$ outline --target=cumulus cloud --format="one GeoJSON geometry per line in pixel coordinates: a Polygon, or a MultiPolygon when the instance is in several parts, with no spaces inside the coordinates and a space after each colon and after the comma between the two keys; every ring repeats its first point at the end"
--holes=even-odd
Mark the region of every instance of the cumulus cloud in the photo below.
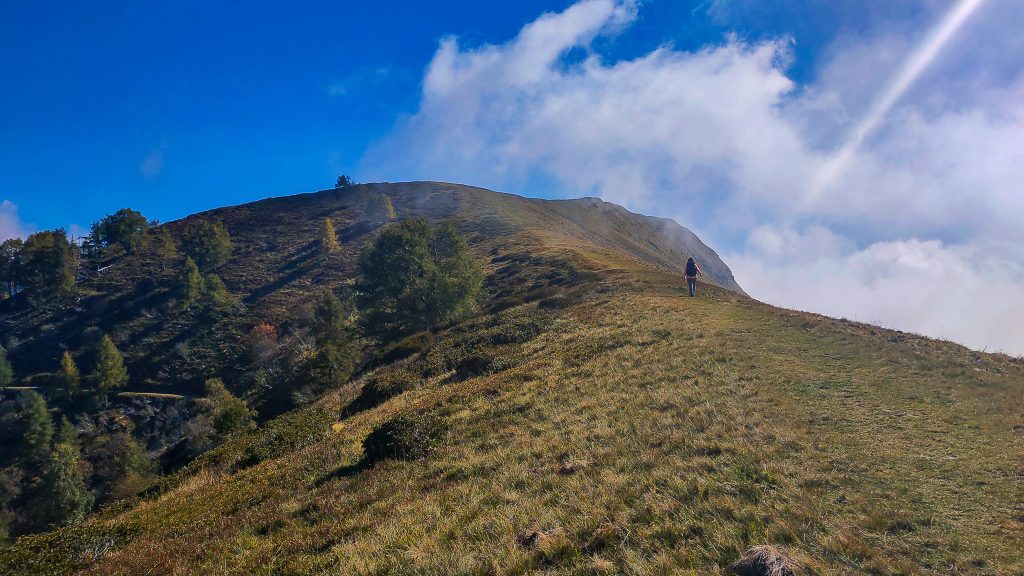
{"type": "MultiPolygon", "coordinates": [[[[733,243],[720,246],[748,293],[779,304],[859,318],[1015,353],[1024,353],[1024,341],[1005,323],[1024,290],[1023,254],[1010,247],[1024,244],[1024,194],[1019,193],[1020,167],[1024,161],[1024,74],[1008,78],[1004,67],[987,75],[983,57],[989,52],[960,42],[951,65],[977,71],[953,99],[936,96],[954,74],[933,65],[852,153],[843,171],[815,196],[807,193],[895,70],[927,32],[872,30],[856,42],[844,35],[828,53],[814,82],[798,86],[786,73],[793,45],[787,37],[750,42],[735,36],[691,53],[666,46],[632,59],[608,61],[592,47],[595,37],[617,34],[637,18],[637,5],[609,0],[585,0],[560,13],[543,15],[504,44],[463,49],[454,37],[443,40],[425,74],[420,108],[365,158],[364,173],[384,179],[445,179],[525,192],[543,184],[568,196],[594,194],[637,210],[673,217],[685,225],[733,243]],[[935,271],[963,277],[956,291],[939,281],[935,271]]],[[[979,17],[990,34],[998,23],[984,10],[979,17]]],[[[722,14],[727,2],[712,3],[722,14]]],[[[1022,46],[1003,43],[1009,51],[1022,46]]]]}
{"type": "Polygon", "coordinates": [[[31,227],[26,225],[20,219],[17,206],[12,202],[8,200],[3,200],[0,204],[0,241],[14,238],[27,236],[31,231],[31,227]]]}

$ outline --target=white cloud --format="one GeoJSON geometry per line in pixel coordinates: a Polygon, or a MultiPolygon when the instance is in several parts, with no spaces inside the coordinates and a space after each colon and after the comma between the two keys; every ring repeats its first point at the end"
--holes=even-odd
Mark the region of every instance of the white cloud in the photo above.
{"type": "Polygon", "coordinates": [[[165,146],[161,145],[153,150],[147,155],[139,166],[139,170],[142,175],[147,178],[155,178],[161,173],[164,166],[164,154],[165,146]]]}
{"type": "MultiPolygon", "coordinates": [[[[664,47],[633,59],[607,62],[590,46],[596,36],[617,33],[637,16],[634,3],[588,0],[557,14],[545,14],[505,44],[462,49],[455,38],[444,39],[426,72],[420,109],[366,157],[363,172],[372,178],[454,180],[502,189],[527,190],[538,182],[552,183],[567,196],[596,194],[636,210],[667,215],[715,237],[746,238],[740,245],[718,247],[736,255],[737,277],[750,294],[787,305],[868,319],[1009,351],[1024,352],[1024,343],[1005,324],[1006,313],[1021,312],[1001,300],[1021,295],[1024,276],[997,272],[1024,266],[1024,253],[1003,247],[1024,245],[1024,195],[1020,190],[1020,166],[1024,164],[1024,73],[987,75],[979,52],[955,37],[957,70],[978,70],[970,82],[938,65],[928,69],[856,151],[846,169],[816,199],[805,201],[815,176],[919,37],[880,31],[854,42],[847,36],[836,42],[813,84],[798,87],[784,72],[791,57],[789,39],[749,43],[734,37],[692,53],[664,47]],[[842,275],[844,282],[810,282],[811,274],[884,264],[888,272],[872,284],[862,274],[842,275]],[[930,288],[933,277],[922,261],[962,272],[968,278],[959,291],[930,288]],[[784,291],[806,299],[780,301],[774,289],[798,277],[821,290],[784,291]],[[916,290],[929,295],[931,306],[903,306],[903,299],[916,290]],[[977,261],[998,246],[999,266],[978,267],[977,261]],[[957,97],[943,97],[940,89],[956,76],[957,97]],[[964,315],[958,322],[938,317],[938,310],[964,315]],[[770,255],[772,270],[758,270],[756,261],[770,255]],[[968,314],[966,293],[984,310],[968,314]],[[989,287],[994,297],[979,297],[989,287]]],[[[998,23],[983,10],[981,21],[989,34],[998,23]]]]}
{"type": "Polygon", "coordinates": [[[822,249],[820,230],[805,235],[788,230],[761,230],[754,238],[784,236],[786,254],[777,254],[775,245],[754,239],[746,252],[725,255],[740,285],[766,302],[786,307],[817,312],[958,341],[974,348],[1020,354],[1024,349],[1024,286],[1024,270],[1018,260],[1006,260],[996,247],[955,245],[949,246],[938,241],[902,240],[875,243],[861,250],[822,249]]]}
{"type": "Polygon", "coordinates": [[[0,241],[6,240],[10,238],[25,237],[32,231],[32,227],[25,224],[20,219],[17,206],[12,202],[8,200],[3,200],[0,204],[0,241]]]}

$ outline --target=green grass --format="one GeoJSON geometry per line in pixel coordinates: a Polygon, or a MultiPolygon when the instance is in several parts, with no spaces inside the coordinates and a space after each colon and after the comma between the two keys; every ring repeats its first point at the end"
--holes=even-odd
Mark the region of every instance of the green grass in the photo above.
{"type": "MultiPolygon", "coordinates": [[[[890,332],[836,320],[779,310],[715,289],[693,300],[662,279],[596,293],[552,314],[542,333],[517,344],[523,362],[494,374],[458,380],[451,371],[432,375],[425,384],[340,420],[333,419],[358,391],[346,389],[287,419],[321,422],[322,433],[243,468],[236,465],[252,438],[227,447],[182,473],[163,494],[93,517],[84,527],[25,539],[3,556],[8,570],[26,559],[94,574],[470,574],[717,573],[751,545],[780,543],[799,553],[813,572],[887,574],[946,573],[1008,574],[1022,571],[1021,433],[1021,365],[1008,358],[976,354],[954,345],[890,332]],[[442,449],[424,460],[362,464],[361,442],[371,429],[398,413],[442,413],[451,435],[442,449]],[[109,534],[110,547],[95,559],[63,548],[86,535],[109,534]]],[[[456,328],[439,335],[433,347],[459,346],[466,336],[456,328]]],[[[416,368],[419,356],[379,370],[416,368]]],[[[529,318],[532,304],[509,312],[529,318]]]]}
{"type": "MultiPolygon", "coordinates": [[[[490,300],[476,317],[383,348],[367,373],[303,409],[284,414],[200,457],[139,496],[99,511],[79,526],[23,538],[0,554],[0,574],[467,574],[719,574],[751,546],[784,545],[814,574],[1021,574],[1024,567],[1024,361],[852,322],[772,308],[723,289],[706,286],[692,299],[671,270],[672,251],[655,243],[651,223],[596,204],[553,205],[443,184],[418,184],[392,197],[400,213],[455,217],[488,267],[490,300]],[[445,440],[423,459],[369,461],[362,454],[365,437],[385,422],[424,414],[442,419],[445,440]]],[[[223,213],[248,260],[223,274],[234,290],[253,297],[249,317],[229,320],[217,330],[240,332],[243,323],[270,320],[284,327],[315,288],[347,282],[356,242],[331,260],[301,263],[302,274],[280,277],[282,267],[300,256],[305,222],[333,210],[339,226],[351,216],[340,199],[318,195],[232,208],[223,213]],[[263,218],[275,226],[252,227],[263,218]]],[[[147,317],[123,329],[139,355],[175,333],[188,333],[200,351],[160,348],[182,374],[212,369],[221,361],[237,363],[225,332],[193,333],[186,322],[146,333],[147,317]]]]}

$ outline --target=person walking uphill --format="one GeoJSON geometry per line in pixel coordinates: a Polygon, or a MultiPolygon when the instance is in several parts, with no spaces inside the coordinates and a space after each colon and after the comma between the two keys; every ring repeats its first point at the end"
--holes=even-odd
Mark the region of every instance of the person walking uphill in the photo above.
{"type": "Polygon", "coordinates": [[[696,294],[696,280],[698,276],[702,276],[703,274],[701,270],[692,257],[689,257],[686,263],[685,272],[685,277],[688,284],[690,297],[694,297],[696,294]]]}

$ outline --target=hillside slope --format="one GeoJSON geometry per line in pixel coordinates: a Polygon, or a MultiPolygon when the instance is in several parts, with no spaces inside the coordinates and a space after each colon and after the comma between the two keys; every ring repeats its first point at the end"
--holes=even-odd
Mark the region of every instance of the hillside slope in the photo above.
{"type": "Polygon", "coordinates": [[[173,307],[173,283],[180,272],[150,253],[134,258],[116,256],[103,263],[103,272],[82,271],[80,285],[81,299],[72,310],[0,310],[0,322],[13,362],[24,375],[54,370],[63,349],[69,349],[84,365],[97,330],[111,334],[125,356],[131,378],[127,390],[201,394],[203,379],[218,375],[232,383],[244,379],[244,335],[251,326],[267,321],[285,333],[321,289],[341,287],[351,281],[359,252],[380,226],[366,222],[364,194],[381,192],[391,199],[399,218],[420,217],[454,222],[470,241],[476,253],[489,264],[491,297],[534,291],[568,282],[572,271],[559,270],[570,255],[585,260],[588,267],[601,267],[604,261],[629,260],[679,274],[687,256],[697,256],[712,283],[741,292],[726,264],[695,235],[673,222],[641,216],[597,199],[554,201],[525,198],[462,185],[427,182],[371,184],[277,198],[208,211],[165,225],[175,236],[195,217],[221,221],[229,230],[234,248],[231,260],[217,271],[245,308],[214,327],[198,327],[195,316],[173,307]],[[320,228],[324,217],[333,220],[342,249],[325,257],[316,251],[320,228]],[[521,274],[524,264],[533,277],[521,274]]]}
{"type": "MultiPolygon", "coordinates": [[[[443,184],[421,183],[388,187],[399,213],[454,218],[488,264],[492,302],[477,314],[383,360],[349,385],[209,452],[144,494],[93,515],[79,526],[23,539],[0,555],[2,574],[718,574],[753,544],[785,545],[812,574],[1024,574],[1024,361],[861,324],[773,308],[743,296],[729,277],[716,272],[720,286],[703,286],[698,298],[685,297],[674,254],[697,249],[644,235],[659,222],[594,201],[542,202],[443,184]],[[423,460],[368,462],[361,444],[372,429],[400,414],[431,415],[445,423],[448,435],[436,451],[423,460]],[[402,393],[389,398],[367,394],[382,378],[410,380],[402,393]]],[[[296,224],[345,212],[344,197],[321,194],[256,203],[212,213],[226,221],[246,260],[224,270],[232,289],[245,295],[252,314],[285,314],[322,283],[343,282],[355,251],[328,260],[304,259],[296,224]],[[275,277],[271,290],[260,275],[289,265],[304,272],[275,277]]],[[[347,245],[369,233],[352,226],[338,228],[347,245]]]]}

